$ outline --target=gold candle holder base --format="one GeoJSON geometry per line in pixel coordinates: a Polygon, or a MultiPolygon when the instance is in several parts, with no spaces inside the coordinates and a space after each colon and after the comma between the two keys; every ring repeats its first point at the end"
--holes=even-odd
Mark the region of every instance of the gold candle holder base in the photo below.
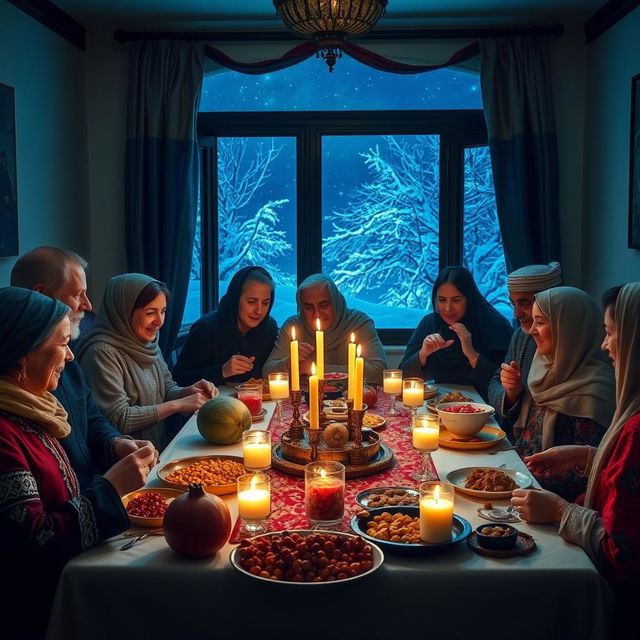
{"type": "Polygon", "coordinates": [[[348,410],[348,427],[350,440],[353,440],[353,446],[350,452],[350,464],[355,465],[366,464],[366,454],[362,444],[362,426],[365,409],[356,410],[352,408],[348,410]]]}
{"type": "Polygon", "coordinates": [[[300,414],[299,407],[301,403],[302,393],[300,390],[295,391],[290,389],[290,399],[293,409],[292,421],[291,422],[288,431],[288,435],[291,440],[298,441],[303,439],[304,430],[302,422],[300,420],[300,414]]]}

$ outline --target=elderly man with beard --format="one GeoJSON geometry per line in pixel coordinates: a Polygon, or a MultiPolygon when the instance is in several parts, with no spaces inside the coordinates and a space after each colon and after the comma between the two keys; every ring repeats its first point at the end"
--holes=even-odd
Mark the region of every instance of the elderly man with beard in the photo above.
{"type": "MultiPolygon", "coordinates": [[[[60,440],[83,489],[94,484],[97,474],[103,473],[113,465],[129,465],[129,454],[151,443],[145,440],[137,440],[124,436],[109,423],[98,407],[77,360],[68,362],[61,376],[57,389],[53,392],[68,413],[68,421],[72,428],[70,434],[60,440]]],[[[91,311],[92,306],[87,296],[87,290],[85,270],[87,262],[74,252],[46,246],[41,246],[30,251],[19,258],[11,273],[11,285],[31,289],[67,304],[70,308],[71,336],[73,341],[79,336],[79,326],[85,311],[91,311]]]]}
{"type": "Polygon", "coordinates": [[[545,290],[562,284],[560,263],[553,262],[548,265],[529,265],[511,272],[507,279],[507,289],[514,308],[514,315],[520,326],[513,332],[505,361],[493,376],[489,384],[488,393],[489,402],[496,410],[498,416],[502,418],[503,426],[511,439],[511,418],[518,415],[514,410],[528,392],[527,381],[533,357],[536,351],[536,344],[529,332],[533,324],[532,310],[535,294],[545,290]]]}

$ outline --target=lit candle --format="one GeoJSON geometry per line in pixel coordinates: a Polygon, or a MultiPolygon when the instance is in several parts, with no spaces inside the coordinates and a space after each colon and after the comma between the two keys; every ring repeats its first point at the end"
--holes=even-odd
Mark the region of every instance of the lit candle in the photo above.
{"type": "Polygon", "coordinates": [[[309,378],[309,421],[311,429],[319,429],[319,410],[318,387],[318,377],[316,374],[316,368],[315,363],[312,363],[312,374],[309,378]]]}
{"type": "Polygon", "coordinates": [[[238,491],[237,497],[238,507],[238,514],[241,519],[252,520],[262,520],[268,518],[271,510],[270,499],[270,489],[268,483],[260,482],[260,476],[254,475],[251,479],[249,488],[238,491]]]}
{"type": "Polygon", "coordinates": [[[364,360],[361,356],[361,345],[357,345],[357,355],[355,359],[355,375],[354,398],[354,404],[353,406],[354,410],[362,410],[363,406],[363,380],[364,360]]]}
{"type": "Polygon", "coordinates": [[[326,523],[337,522],[343,517],[344,511],[345,479],[344,475],[345,471],[344,467],[341,463],[330,461],[308,463],[305,468],[305,504],[307,518],[313,523],[326,523]]]}
{"type": "Polygon", "coordinates": [[[420,451],[434,451],[438,449],[439,443],[439,425],[436,417],[424,414],[419,414],[413,417],[412,439],[414,448],[420,451]]]}
{"type": "Polygon", "coordinates": [[[354,395],[353,391],[355,386],[355,363],[356,355],[355,334],[352,332],[350,336],[350,342],[348,345],[348,386],[347,399],[353,399],[354,395]]]}
{"type": "Polygon", "coordinates": [[[290,360],[291,382],[291,391],[300,391],[299,372],[299,360],[298,341],[296,338],[296,334],[295,327],[292,327],[292,333],[291,331],[292,338],[290,344],[290,360]]]}
{"type": "Polygon", "coordinates": [[[316,320],[316,325],[317,329],[316,334],[316,365],[317,375],[319,379],[324,379],[324,336],[323,332],[320,327],[320,320],[318,317],[316,320]]]}
{"type": "Polygon", "coordinates": [[[402,391],[402,370],[386,370],[383,374],[383,391],[388,394],[393,395],[400,395],[402,391]]]}
{"type": "Polygon", "coordinates": [[[259,430],[248,430],[243,433],[243,446],[244,466],[248,469],[255,471],[265,470],[271,467],[271,435],[269,431],[259,430]]]}
{"type": "Polygon", "coordinates": [[[418,379],[405,379],[404,382],[402,395],[403,403],[404,404],[409,407],[419,407],[423,405],[424,399],[424,388],[423,381],[418,379]]]}
{"type": "Polygon", "coordinates": [[[272,400],[280,400],[289,397],[289,383],[287,375],[275,373],[269,376],[269,392],[272,400]]]}
{"type": "Polygon", "coordinates": [[[450,540],[453,522],[453,498],[445,495],[447,492],[442,489],[440,484],[436,484],[432,492],[428,490],[423,497],[421,488],[421,496],[419,506],[419,513],[420,537],[422,541],[429,543],[443,543],[450,540]]]}

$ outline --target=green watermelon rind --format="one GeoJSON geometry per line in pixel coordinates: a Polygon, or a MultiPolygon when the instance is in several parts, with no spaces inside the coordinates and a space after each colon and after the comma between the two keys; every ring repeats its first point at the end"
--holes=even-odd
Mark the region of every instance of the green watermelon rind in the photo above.
{"type": "Polygon", "coordinates": [[[219,396],[208,401],[200,408],[196,419],[198,430],[204,439],[211,444],[218,445],[235,444],[241,440],[243,432],[251,427],[252,422],[250,412],[242,402],[234,398],[223,396],[219,396]]]}

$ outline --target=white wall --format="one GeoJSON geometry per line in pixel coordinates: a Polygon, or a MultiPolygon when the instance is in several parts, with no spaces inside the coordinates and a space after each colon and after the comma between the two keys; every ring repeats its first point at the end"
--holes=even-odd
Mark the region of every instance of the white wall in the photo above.
{"type": "Polygon", "coordinates": [[[583,278],[585,286],[593,296],[600,296],[605,289],[613,285],[640,279],[640,251],[627,248],[631,82],[631,78],[640,72],[640,7],[636,9],[588,46],[588,66],[587,115],[585,131],[585,157],[584,190],[585,232],[583,251],[583,278]]]}
{"type": "MultiPolygon", "coordinates": [[[[15,87],[17,154],[17,185],[20,253],[42,244],[50,244],[75,250],[83,254],[89,253],[87,214],[87,157],[83,71],[83,52],[9,3],[0,1],[0,82],[15,87]]],[[[0,258],[0,286],[7,285],[15,258],[0,258]]]]}

